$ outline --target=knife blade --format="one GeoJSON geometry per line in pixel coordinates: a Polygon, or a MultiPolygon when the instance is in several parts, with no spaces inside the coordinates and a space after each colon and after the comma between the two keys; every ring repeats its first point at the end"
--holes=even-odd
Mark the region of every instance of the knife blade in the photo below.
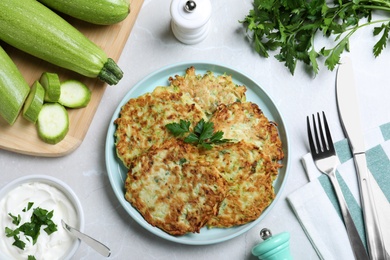
{"type": "Polygon", "coordinates": [[[339,66],[337,73],[336,88],[336,94],[338,109],[344,132],[346,134],[353,156],[358,180],[360,195],[361,205],[363,213],[365,230],[368,250],[370,258],[374,260],[381,259],[387,259],[386,252],[381,229],[378,216],[377,209],[380,205],[376,205],[373,189],[371,183],[372,182],[371,175],[368,171],[365,152],[365,147],[363,131],[360,119],[359,102],[354,77],[352,64],[350,58],[344,58],[339,66]]]}

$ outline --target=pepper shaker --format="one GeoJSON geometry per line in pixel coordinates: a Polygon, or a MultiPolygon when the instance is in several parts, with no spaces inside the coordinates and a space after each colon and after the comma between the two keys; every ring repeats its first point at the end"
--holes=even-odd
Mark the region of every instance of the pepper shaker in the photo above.
{"type": "Polygon", "coordinates": [[[209,27],[211,14],[211,5],[210,0],[172,0],[170,10],[172,19],[171,22],[171,28],[174,35],[180,42],[187,44],[196,44],[204,40],[207,36],[209,31],[209,27]]]}
{"type": "Polygon", "coordinates": [[[252,254],[260,260],[291,260],[293,259],[290,252],[289,244],[290,234],[286,232],[281,233],[273,236],[270,230],[265,228],[260,231],[260,237],[264,240],[252,248],[252,254]]]}

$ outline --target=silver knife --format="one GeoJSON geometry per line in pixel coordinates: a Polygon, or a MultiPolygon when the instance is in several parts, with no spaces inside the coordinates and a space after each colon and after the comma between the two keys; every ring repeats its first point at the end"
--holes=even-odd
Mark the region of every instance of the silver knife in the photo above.
{"type": "Polygon", "coordinates": [[[363,212],[367,245],[370,259],[377,260],[387,259],[385,247],[379,221],[377,210],[380,206],[375,204],[374,192],[371,184],[372,180],[367,168],[363,132],[360,120],[359,105],[354,79],[352,64],[350,58],[344,58],[341,63],[337,71],[336,92],[339,115],[352,152],[355,164],[358,180],[361,204],[363,212]]]}

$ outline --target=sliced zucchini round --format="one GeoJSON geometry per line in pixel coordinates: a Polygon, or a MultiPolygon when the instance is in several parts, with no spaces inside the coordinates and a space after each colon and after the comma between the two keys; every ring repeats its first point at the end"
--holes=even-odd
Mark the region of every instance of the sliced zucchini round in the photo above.
{"type": "Polygon", "coordinates": [[[60,89],[60,82],[59,77],[56,73],[44,72],[43,72],[39,80],[39,81],[44,88],[45,90],[45,97],[44,101],[49,102],[58,102],[60,95],[61,90],[60,89]]]}
{"type": "Polygon", "coordinates": [[[91,98],[91,92],[90,90],[86,85],[79,81],[75,80],[67,80],[63,82],[62,82],[60,87],[61,91],[60,97],[58,102],[64,106],[70,108],[81,108],[87,106],[91,98]]]}
{"type": "Polygon", "coordinates": [[[31,88],[30,92],[25,102],[23,109],[23,117],[29,121],[33,123],[36,123],[39,114],[42,108],[44,101],[45,91],[42,85],[37,81],[35,81],[31,88]]]}
{"type": "Polygon", "coordinates": [[[58,103],[45,103],[42,108],[39,114],[37,121],[38,134],[41,139],[45,142],[51,144],[56,144],[64,139],[69,130],[69,118],[68,113],[64,106],[58,103]]]}

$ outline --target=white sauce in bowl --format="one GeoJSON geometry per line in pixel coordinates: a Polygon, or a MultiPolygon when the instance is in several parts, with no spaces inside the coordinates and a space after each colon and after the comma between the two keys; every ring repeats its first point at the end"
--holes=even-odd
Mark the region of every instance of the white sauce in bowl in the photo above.
{"type": "Polygon", "coordinates": [[[14,259],[27,259],[29,255],[33,255],[38,260],[51,259],[61,259],[70,249],[74,243],[75,239],[62,228],[61,223],[61,218],[70,225],[77,227],[78,223],[76,210],[72,203],[63,192],[51,185],[41,182],[23,183],[9,192],[0,200],[0,251],[14,259]],[[23,250],[11,244],[15,241],[13,237],[7,237],[5,233],[5,228],[7,227],[13,230],[19,227],[12,223],[12,219],[9,215],[9,213],[15,216],[21,215],[20,225],[26,222],[30,222],[33,209],[39,207],[48,211],[53,211],[53,216],[51,220],[57,225],[57,230],[49,235],[43,230],[46,226],[41,227],[40,234],[34,246],[31,237],[28,237],[30,241],[28,241],[23,233],[19,234],[20,239],[27,244],[23,250]],[[30,201],[34,203],[30,210],[23,212],[30,201]]]}

